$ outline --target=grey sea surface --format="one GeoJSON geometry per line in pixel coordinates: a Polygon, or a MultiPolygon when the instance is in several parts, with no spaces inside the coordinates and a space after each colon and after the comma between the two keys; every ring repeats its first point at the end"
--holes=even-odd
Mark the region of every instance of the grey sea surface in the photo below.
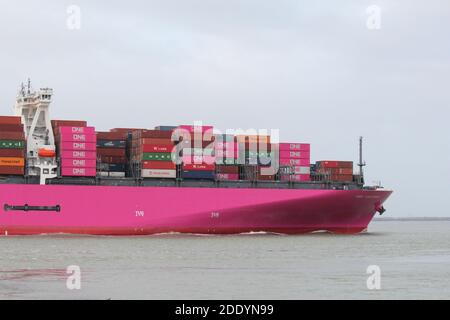
{"type": "Polygon", "coordinates": [[[40,236],[12,236],[0,237],[0,299],[450,299],[450,220],[398,221],[393,220],[383,221],[378,220],[372,222],[367,233],[355,235],[336,235],[321,233],[294,236],[267,234],[252,234],[221,236],[179,235],[161,235],[141,237],[103,237],[66,235],[40,236]],[[79,266],[81,289],[67,289],[68,266],[79,266]],[[380,271],[380,289],[368,290],[367,279],[374,275],[366,273],[369,266],[377,266],[380,271]]]}

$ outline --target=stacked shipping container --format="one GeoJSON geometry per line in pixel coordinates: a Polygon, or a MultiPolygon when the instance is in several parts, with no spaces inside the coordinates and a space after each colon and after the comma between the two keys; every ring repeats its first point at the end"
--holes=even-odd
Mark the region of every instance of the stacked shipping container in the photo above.
{"type": "Polygon", "coordinates": [[[144,178],[176,178],[176,165],[175,160],[172,156],[172,152],[174,147],[174,141],[172,141],[172,131],[156,130],[135,130],[132,135],[132,160],[140,164],[140,176],[144,178]]]}
{"type": "Polygon", "coordinates": [[[241,178],[245,180],[250,180],[273,181],[275,178],[275,174],[267,174],[263,172],[263,167],[271,167],[271,155],[272,145],[270,141],[270,136],[262,135],[237,135],[237,141],[240,146],[245,146],[245,165],[242,166],[241,178]]]}
{"type": "Polygon", "coordinates": [[[279,160],[280,170],[280,180],[285,181],[310,181],[310,144],[300,143],[279,143],[279,154],[280,162],[279,160]]]}
{"type": "Polygon", "coordinates": [[[332,161],[328,160],[326,161],[316,161],[316,169],[318,173],[324,175],[326,180],[338,182],[353,182],[353,161],[332,161]]]}
{"type": "Polygon", "coordinates": [[[127,158],[126,153],[128,132],[124,131],[118,131],[114,132],[96,132],[97,140],[97,159],[99,160],[97,170],[100,176],[107,177],[125,177],[127,166],[127,158]]]}
{"type": "Polygon", "coordinates": [[[239,166],[237,165],[238,161],[239,153],[239,146],[234,136],[235,135],[216,135],[214,149],[216,160],[216,179],[219,180],[234,181],[239,180],[239,166]]]}
{"type": "Polygon", "coordinates": [[[24,175],[25,161],[25,143],[24,128],[21,122],[21,117],[4,116],[0,116],[0,175],[24,175]]]}
{"type": "Polygon", "coordinates": [[[182,125],[177,128],[187,131],[189,137],[185,137],[181,142],[183,144],[182,169],[182,179],[200,179],[215,180],[215,164],[214,145],[213,126],[200,126],[182,125]]]}
{"type": "Polygon", "coordinates": [[[53,120],[52,125],[55,137],[55,141],[57,149],[57,153],[60,159],[61,176],[80,176],[92,177],[96,176],[96,136],[94,127],[87,127],[86,121],[58,120],[53,120]]]}

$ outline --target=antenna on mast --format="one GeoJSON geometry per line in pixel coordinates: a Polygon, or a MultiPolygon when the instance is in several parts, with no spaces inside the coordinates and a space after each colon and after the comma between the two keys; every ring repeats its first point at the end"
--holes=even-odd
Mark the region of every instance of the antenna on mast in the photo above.
{"type": "Polygon", "coordinates": [[[22,95],[22,97],[25,97],[25,86],[23,82],[21,84],[20,95],[22,95]]]}
{"type": "Polygon", "coordinates": [[[30,78],[28,78],[27,89],[27,93],[30,94],[31,92],[31,82],[30,78]]]}
{"type": "Polygon", "coordinates": [[[364,186],[364,174],[363,167],[367,165],[366,164],[364,160],[363,162],[363,138],[364,137],[360,136],[359,141],[359,164],[358,162],[359,169],[359,173],[361,181],[361,182],[364,186]]]}

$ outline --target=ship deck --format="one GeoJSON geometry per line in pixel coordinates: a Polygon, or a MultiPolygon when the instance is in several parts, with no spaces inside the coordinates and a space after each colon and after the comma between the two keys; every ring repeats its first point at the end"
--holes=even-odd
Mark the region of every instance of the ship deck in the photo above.
{"type": "MultiPolygon", "coordinates": [[[[86,177],[59,177],[47,181],[47,185],[72,185],[125,186],[148,187],[181,187],[216,188],[252,188],[275,189],[307,189],[318,190],[323,189],[350,190],[363,189],[362,185],[355,182],[332,182],[316,181],[304,182],[282,181],[250,181],[246,180],[232,181],[204,180],[171,179],[139,178],[86,177]]],[[[0,184],[39,184],[39,177],[7,176],[9,177],[0,177],[0,184]]]]}

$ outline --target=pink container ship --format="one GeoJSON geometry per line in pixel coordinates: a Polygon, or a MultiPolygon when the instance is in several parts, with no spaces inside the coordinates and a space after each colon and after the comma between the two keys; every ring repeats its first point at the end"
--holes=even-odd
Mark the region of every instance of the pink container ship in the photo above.
{"type": "MultiPolygon", "coordinates": [[[[304,143],[270,143],[270,138],[250,136],[244,139],[228,135],[214,134],[217,154],[200,157],[200,164],[183,163],[183,159],[192,160],[191,149],[185,155],[182,148],[176,148],[179,141],[174,141],[174,150],[167,149],[167,142],[176,130],[183,130],[185,137],[194,133],[196,141],[205,134],[210,141],[212,126],[159,126],[154,130],[116,128],[97,136],[94,127],[88,127],[85,121],[62,120],[50,121],[48,110],[52,94],[52,89],[42,89],[34,93],[30,89],[19,92],[15,108],[18,122],[23,123],[26,140],[26,154],[23,161],[14,160],[17,165],[24,163],[22,168],[0,167],[0,235],[25,235],[58,233],[104,235],[145,235],[161,233],[228,234],[255,232],[294,234],[322,231],[346,234],[357,233],[366,230],[374,215],[385,211],[383,205],[392,192],[379,187],[364,187],[362,152],[362,139],[360,145],[359,173],[353,173],[353,161],[319,161],[315,164],[310,163],[311,146],[304,143]],[[259,149],[241,152],[238,158],[233,151],[244,150],[249,141],[258,141],[265,145],[259,149]],[[259,164],[262,158],[271,162],[259,164]],[[269,167],[277,170],[265,172],[269,167]]],[[[22,144],[0,139],[2,155],[17,155],[16,149],[22,144]]],[[[14,121],[13,117],[0,117],[0,126],[14,121]]]]}

